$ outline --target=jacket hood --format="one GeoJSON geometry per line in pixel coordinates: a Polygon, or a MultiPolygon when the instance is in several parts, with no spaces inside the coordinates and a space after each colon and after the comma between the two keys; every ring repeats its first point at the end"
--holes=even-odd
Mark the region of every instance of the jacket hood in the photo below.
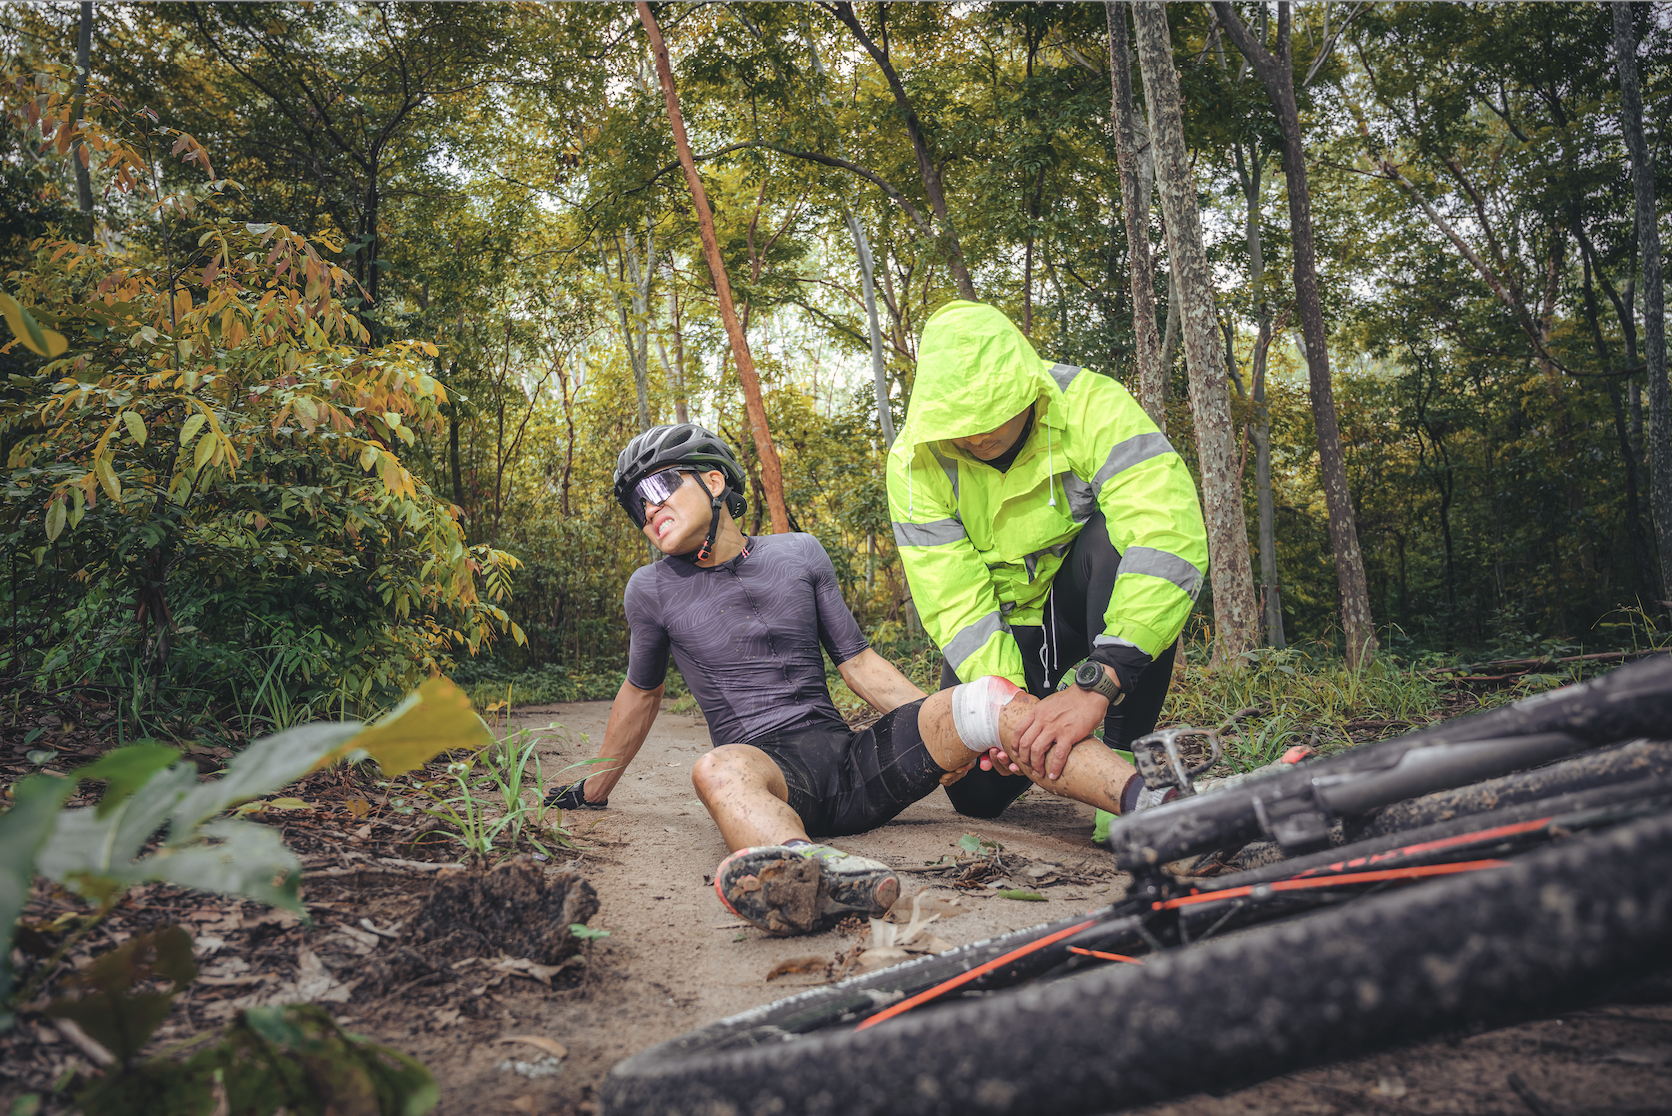
{"type": "Polygon", "coordinates": [[[916,377],[908,414],[896,444],[911,448],[919,444],[971,436],[996,429],[1042,397],[1060,392],[1049,373],[1050,363],[1041,359],[1025,336],[1002,312],[988,305],[955,300],[939,308],[926,323],[919,350],[916,377]]]}

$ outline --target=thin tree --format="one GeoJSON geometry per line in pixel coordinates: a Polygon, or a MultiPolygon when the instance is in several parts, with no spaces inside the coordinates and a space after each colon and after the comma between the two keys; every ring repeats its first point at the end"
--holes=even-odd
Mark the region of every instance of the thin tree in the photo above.
{"type": "Polygon", "coordinates": [[[924,189],[944,244],[946,259],[961,298],[976,302],[977,296],[966,265],[957,231],[950,217],[940,176],[940,166],[931,154],[922,126],[902,81],[891,60],[887,34],[887,4],[878,5],[879,36],[875,40],[865,31],[856,14],[852,2],[819,4],[844,25],[878,65],[900,110],[916,160],[924,189]]]}
{"type": "Polygon", "coordinates": [[[1166,371],[1161,358],[1161,341],[1156,324],[1154,285],[1154,260],[1149,241],[1148,224],[1150,176],[1144,173],[1144,164],[1154,167],[1146,129],[1145,143],[1139,148],[1131,84],[1131,62],[1123,4],[1106,0],[1113,106],[1123,215],[1128,242],[1128,268],[1133,310],[1133,333],[1139,403],[1164,434],[1166,430],[1166,371]]]}
{"type": "Polygon", "coordinates": [[[698,176],[683,121],[667,49],[647,0],[637,0],[637,11],[651,45],[680,163],[693,197],[705,256],[713,282],[721,317],[729,339],[760,464],[762,483],[774,533],[787,533],[790,529],[783,491],[781,466],[766,418],[757,372],[733,303],[729,278],[718,246],[712,214],[703,184],[698,176]]]}
{"type": "Polygon", "coordinates": [[[1227,0],[1215,0],[1213,7],[1222,26],[1261,79],[1279,119],[1290,216],[1294,287],[1308,364],[1309,382],[1329,530],[1337,571],[1348,665],[1356,670],[1378,646],[1344,462],[1344,455],[1334,403],[1328,349],[1317,278],[1308,181],[1295,91],[1291,42],[1291,4],[1286,1],[1278,4],[1277,48],[1275,54],[1257,41],[1227,0]]]}
{"type": "Polygon", "coordinates": [[[1662,590],[1672,597],[1672,424],[1672,406],[1667,379],[1662,252],[1655,206],[1655,170],[1644,138],[1640,84],[1636,63],[1636,38],[1632,22],[1634,5],[1620,3],[1613,6],[1614,47],[1622,91],[1621,114],[1635,193],[1635,220],[1641,253],[1644,294],[1644,334],[1648,373],[1648,454],[1652,514],[1656,529],[1662,590]]]}
{"type": "Polygon", "coordinates": [[[1165,4],[1153,0],[1132,4],[1138,53],[1156,153],[1157,188],[1161,203],[1169,253],[1175,265],[1190,397],[1195,424],[1213,591],[1217,656],[1233,662],[1257,643],[1258,624],[1238,458],[1234,448],[1227,371],[1214,304],[1213,287],[1202,243],[1195,188],[1183,132],[1181,91],[1173,60],[1165,4]]]}
{"type": "MultiPolygon", "coordinates": [[[[80,6],[76,59],[77,71],[74,86],[74,102],[71,119],[79,122],[84,108],[90,67],[90,52],[94,17],[92,0],[83,0],[80,6]]],[[[85,219],[85,235],[91,240],[94,228],[93,213],[94,201],[87,162],[89,155],[81,140],[77,138],[72,145],[71,160],[77,187],[78,209],[85,219]]]]}

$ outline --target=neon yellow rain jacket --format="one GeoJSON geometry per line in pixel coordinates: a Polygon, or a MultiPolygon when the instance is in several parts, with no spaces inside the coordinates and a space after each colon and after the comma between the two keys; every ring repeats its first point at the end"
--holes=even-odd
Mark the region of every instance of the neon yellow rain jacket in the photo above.
{"type": "Polygon", "coordinates": [[[896,540],[922,622],[962,681],[997,674],[1025,687],[1021,654],[1008,625],[1040,625],[1050,584],[1083,524],[1100,507],[1122,564],[1095,648],[1134,647],[1152,659],[1177,638],[1190,611],[1207,566],[1206,538],[1196,488],[1181,458],[1124,387],[1109,377],[1042,360],[1008,317],[986,305],[956,300],[939,309],[925,325],[909,413],[889,457],[887,483],[896,540]],[[1003,473],[955,447],[950,440],[995,430],[1032,404],[1035,427],[1008,471],[1003,473]]]}

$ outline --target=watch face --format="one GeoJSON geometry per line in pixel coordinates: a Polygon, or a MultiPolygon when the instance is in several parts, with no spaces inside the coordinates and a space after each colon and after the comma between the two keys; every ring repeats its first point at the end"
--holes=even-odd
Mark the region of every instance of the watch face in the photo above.
{"type": "Polygon", "coordinates": [[[1081,665],[1075,672],[1075,681],[1081,688],[1090,689],[1096,686],[1104,670],[1098,663],[1088,662],[1081,665]]]}

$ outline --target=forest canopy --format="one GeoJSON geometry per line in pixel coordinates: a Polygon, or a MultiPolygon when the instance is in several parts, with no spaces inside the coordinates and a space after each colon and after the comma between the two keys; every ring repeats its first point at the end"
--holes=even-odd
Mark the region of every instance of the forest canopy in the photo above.
{"type": "MultiPolygon", "coordinates": [[[[1384,656],[1481,656],[1614,646],[1666,621],[1672,564],[1672,457],[1658,260],[1644,266],[1651,227],[1664,239],[1672,155],[1672,5],[1630,4],[1621,39],[1612,4],[1171,3],[1163,10],[1211,295],[1192,315],[1155,179],[1156,100],[1125,3],[652,4],[760,390],[788,527],[818,536],[864,629],[897,656],[927,654],[892,538],[882,479],[888,441],[910,407],[917,340],[929,314],[959,296],[1000,306],[1046,357],[1116,378],[1151,404],[1194,472],[1201,467],[1187,347],[1216,345],[1235,465],[1226,490],[1248,507],[1247,572],[1263,609],[1232,650],[1301,642],[1347,654],[1341,530],[1362,554],[1362,601],[1384,656]],[[1134,100],[1123,188],[1120,77],[1134,100]],[[1340,452],[1319,428],[1321,373],[1340,452]],[[1344,507],[1328,495],[1330,467],[1345,477],[1344,507]],[[1622,85],[1621,41],[1632,63],[1635,102],[1622,85]],[[1297,276],[1315,279],[1316,326],[1297,276]]],[[[323,709],[376,705],[437,670],[471,681],[516,677],[557,697],[608,696],[624,664],[623,585],[653,555],[612,498],[611,471],[625,441],[652,423],[696,420],[731,442],[750,477],[746,531],[772,531],[775,467],[763,468],[643,23],[632,4],[10,4],[0,8],[7,67],[0,163],[8,345],[0,356],[5,568],[0,680],[45,691],[97,684],[123,694],[139,731],[141,706],[225,703],[279,725],[323,709]]],[[[1194,630],[1228,646],[1209,585],[1194,630]]]]}

